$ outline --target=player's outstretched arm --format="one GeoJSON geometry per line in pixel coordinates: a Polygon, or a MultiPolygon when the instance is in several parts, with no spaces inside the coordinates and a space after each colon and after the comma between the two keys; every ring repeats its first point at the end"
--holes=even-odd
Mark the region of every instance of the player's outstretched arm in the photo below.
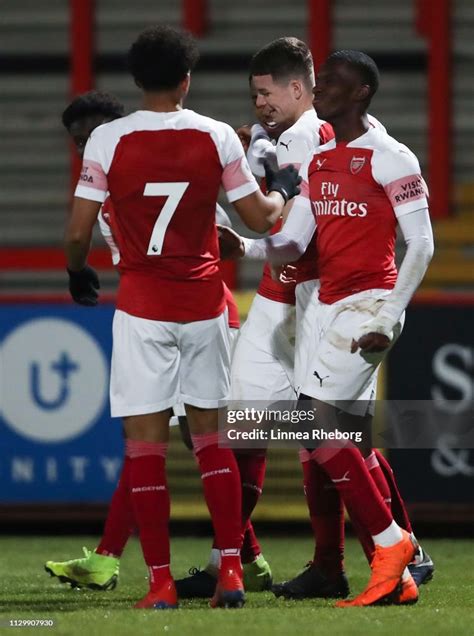
{"type": "Polygon", "coordinates": [[[398,221],[406,244],[406,252],[402,262],[395,287],[383,304],[377,316],[361,327],[361,335],[358,339],[353,341],[352,351],[356,352],[359,347],[366,352],[382,351],[390,345],[393,329],[401,317],[413,295],[424,277],[434,252],[434,246],[432,230],[428,209],[424,208],[399,217],[398,221]]]}
{"type": "Polygon", "coordinates": [[[282,265],[298,259],[305,251],[314,233],[316,226],[314,219],[310,210],[305,212],[307,205],[305,201],[296,206],[297,210],[293,215],[289,215],[288,222],[280,232],[264,239],[248,239],[241,236],[232,229],[221,225],[217,225],[221,259],[236,259],[244,256],[257,260],[268,260],[275,265],[282,265]]]}
{"type": "Polygon", "coordinates": [[[90,247],[93,229],[101,206],[101,202],[75,197],[72,212],[65,233],[64,246],[67,262],[67,268],[69,276],[69,289],[74,300],[80,304],[91,306],[97,304],[97,290],[100,286],[96,272],[87,265],[87,257],[90,247]]]}
{"type": "Polygon", "coordinates": [[[301,196],[296,199],[285,224],[281,231],[268,237],[260,239],[242,239],[244,244],[245,256],[252,259],[266,260],[275,265],[286,264],[298,260],[305,251],[316,229],[316,223],[310,207],[309,199],[301,196]]]}
{"type": "Polygon", "coordinates": [[[281,214],[286,203],[300,192],[299,186],[301,179],[293,165],[288,166],[275,172],[270,167],[266,167],[267,179],[267,189],[268,193],[265,197],[261,191],[257,190],[246,196],[233,202],[235,209],[247,227],[261,233],[268,231],[275,223],[281,214]]]}

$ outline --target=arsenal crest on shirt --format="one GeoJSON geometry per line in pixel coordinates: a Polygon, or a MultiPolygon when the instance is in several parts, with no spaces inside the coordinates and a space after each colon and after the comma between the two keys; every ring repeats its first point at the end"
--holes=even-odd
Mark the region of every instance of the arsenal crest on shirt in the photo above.
{"type": "Polygon", "coordinates": [[[359,173],[365,164],[366,158],[364,157],[359,157],[353,156],[351,160],[350,166],[350,170],[353,175],[359,173]]]}

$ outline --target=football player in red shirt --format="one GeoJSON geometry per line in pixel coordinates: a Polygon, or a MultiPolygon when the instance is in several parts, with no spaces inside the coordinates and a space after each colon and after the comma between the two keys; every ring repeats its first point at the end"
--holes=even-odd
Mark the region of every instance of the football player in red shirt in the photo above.
{"type": "MultiPolygon", "coordinates": [[[[303,256],[296,263],[296,283],[284,284],[271,278],[269,264],[265,266],[264,275],[247,320],[241,332],[232,365],[232,399],[268,399],[270,385],[277,395],[290,401],[293,390],[297,393],[304,378],[308,352],[308,340],[315,340],[314,325],[316,321],[317,299],[319,285],[316,254],[316,235],[303,256]],[[296,291],[296,343],[293,381],[293,362],[286,362],[288,355],[282,341],[281,316],[290,313],[296,291]],[[256,369],[265,369],[265,373],[254,373],[256,369]],[[279,377],[283,379],[277,383],[273,380],[279,377]]],[[[256,53],[251,62],[250,85],[257,118],[262,123],[239,131],[252,171],[259,176],[264,176],[262,159],[274,158],[282,168],[287,162],[299,167],[308,155],[335,136],[331,125],[318,118],[312,103],[314,79],[312,60],[307,44],[296,39],[287,37],[274,40],[256,53]]],[[[272,587],[275,594],[291,598],[326,597],[346,597],[350,592],[344,569],[344,513],[341,499],[325,471],[313,461],[304,448],[300,454],[304,478],[304,488],[309,508],[315,543],[314,555],[309,566],[295,578],[272,587]]],[[[410,522],[392,472],[386,459],[368,443],[362,449],[366,464],[384,499],[393,509],[396,521],[411,533],[410,522]]],[[[243,508],[251,511],[262,489],[266,455],[255,452],[253,458],[247,450],[247,465],[253,468],[252,479],[244,479],[253,489],[243,488],[243,508]]],[[[431,560],[419,549],[416,562],[409,566],[418,585],[431,575],[428,564],[431,560]]],[[[370,563],[374,548],[372,538],[353,520],[370,563]]],[[[187,579],[197,589],[198,583],[206,581],[204,570],[187,579]]],[[[368,125],[386,132],[381,123],[368,113],[368,125]]],[[[280,230],[281,222],[272,227],[272,234],[280,230]]]]}
{"type": "MultiPolygon", "coordinates": [[[[360,431],[371,418],[371,407],[378,367],[384,356],[400,334],[404,319],[404,310],[423,277],[433,253],[433,242],[428,210],[426,187],[416,158],[410,150],[380,129],[369,127],[367,109],[378,87],[378,69],[372,59],[359,51],[338,51],[330,56],[319,72],[314,92],[316,113],[334,127],[335,139],[317,149],[305,162],[300,171],[303,180],[300,196],[296,198],[283,230],[274,236],[254,241],[234,237],[235,250],[252,258],[265,258],[276,264],[294,261],[303,253],[317,228],[317,253],[320,282],[315,342],[307,342],[311,352],[300,397],[312,400],[324,425],[331,421],[345,430],[360,431]],[[408,248],[399,273],[395,267],[394,252],[397,223],[401,229],[408,248]]],[[[413,603],[419,598],[416,586],[406,567],[413,557],[416,547],[411,536],[395,523],[358,450],[349,442],[336,447],[325,442],[311,452],[311,459],[322,466],[338,489],[351,515],[371,536],[375,546],[371,578],[366,589],[352,601],[339,601],[338,606],[365,606],[380,602],[413,603]]]]}
{"type": "MultiPolygon", "coordinates": [[[[122,478],[118,483],[110,504],[102,538],[96,549],[92,552],[85,549],[85,557],[59,562],[49,561],[44,565],[47,572],[74,587],[86,587],[103,590],[112,589],[116,586],[119,574],[119,560],[135,524],[126,479],[122,478]]],[[[124,107],[115,96],[102,91],[92,90],[75,98],[63,112],[62,122],[71,137],[81,159],[88,139],[96,127],[124,116],[124,107]]],[[[98,215],[99,226],[104,239],[109,247],[114,265],[119,265],[120,255],[110,227],[110,198],[107,198],[98,215]]],[[[232,339],[234,339],[240,325],[237,305],[229,289],[225,285],[229,327],[232,339]]],[[[183,439],[188,448],[193,449],[183,405],[173,405],[173,410],[178,417],[183,439]]],[[[220,224],[231,223],[221,206],[217,206],[216,215],[216,222],[220,224]]],[[[251,524],[243,541],[253,541],[251,524]]],[[[129,458],[126,456],[124,471],[128,471],[129,458]]]]}
{"type": "MultiPolygon", "coordinates": [[[[265,175],[263,161],[267,153],[274,156],[275,163],[281,167],[291,164],[298,168],[308,153],[320,143],[320,129],[323,123],[319,121],[312,106],[312,90],[314,83],[314,73],[311,52],[305,43],[293,37],[282,37],[268,44],[255,54],[250,63],[250,91],[259,123],[253,126],[248,136],[243,128],[238,131],[246,151],[248,161],[254,175],[261,177],[265,175]],[[270,137],[277,142],[273,146],[270,137]],[[255,151],[260,144],[259,153],[255,151]]],[[[295,284],[284,284],[271,278],[270,265],[266,263],[261,281],[244,325],[241,330],[234,351],[231,369],[231,398],[233,403],[243,403],[253,400],[270,405],[280,400],[292,401],[295,396],[293,373],[295,354],[295,284]]],[[[266,464],[266,449],[235,449],[242,482],[242,521],[245,528],[262,491],[266,464]]],[[[242,557],[245,573],[264,588],[269,588],[272,580],[270,567],[262,555],[260,544],[256,540],[243,546],[242,557]]],[[[215,580],[214,574],[218,556],[213,549],[210,561],[204,570],[193,569],[193,575],[179,581],[180,588],[189,596],[205,596],[210,594],[215,580]]],[[[303,272],[305,262],[301,259],[297,266],[304,280],[308,280],[308,271],[303,272]]],[[[311,270],[315,270],[315,259],[309,249],[307,257],[311,270]]],[[[281,224],[279,219],[271,231],[277,232],[281,224]]],[[[309,278],[317,277],[310,271],[309,278]]]]}
{"type": "Polygon", "coordinates": [[[120,281],[113,327],[113,345],[110,398],[113,417],[124,417],[129,463],[128,485],[145,560],[150,572],[150,590],[136,607],[176,608],[178,601],[170,569],[168,525],[170,507],[165,467],[171,407],[180,400],[185,404],[195,452],[221,558],[218,582],[211,606],[242,606],[244,599],[240,558],[241,536],[240,525],[241,505],[240,478],[232,450],[218,447],[218,408],[226,404],[229,392],[230,342],[225,312],[225,294],[218,266],[219,258],[214,212],[220,184],[245,223],[254,230],[265,231],[274,223],[288,199],[298,192],[298,178],[292,167],[275,172],[269,194],[264,197],[250,171],[237,135],[229,126],[181,107],[190,87],[190,74],[198,60],[198,49],[190,36],[168,27],[152,27],[142,32],[129,51],[129,65],[135,82],[143,92],[143,109],[95,129],[85,147],[83,166],[64,240],[72,298],[81,304],[93,306],[97,303],[98,275],[87,265],[92,229],[108,192],[112,203],[111,226],[120,254],[120,281]]]}

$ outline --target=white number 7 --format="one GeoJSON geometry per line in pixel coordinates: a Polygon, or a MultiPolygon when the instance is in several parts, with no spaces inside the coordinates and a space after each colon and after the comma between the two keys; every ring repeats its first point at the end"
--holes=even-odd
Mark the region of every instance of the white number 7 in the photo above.
{"type": "Polygon", "coordinates": [[[168,197],[154,225],[148,246],[147,255],[161,255],[165,234],[172,217],[189,185],[189,182],[170,182],[168,183],[146,183],[144,191],[144,196],[166,196],[168,197]]]}

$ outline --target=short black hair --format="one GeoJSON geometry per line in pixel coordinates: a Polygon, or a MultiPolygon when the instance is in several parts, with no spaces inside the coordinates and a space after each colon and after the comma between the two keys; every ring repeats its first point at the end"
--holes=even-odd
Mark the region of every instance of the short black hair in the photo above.
{"type": "Polygon", "coordinates": [[[158,91],[169,90],[177,87],[195,67],[199,59],[199,52],[195,40],[189,33],[164,25],[148,27],[141,33],[131,47],[128,54],[128,67],[137,84],[145,91],[158,91]]]}
{"type": "Polygon", "coordinates": [[[314,75],[313,60],[311,52],[306,43],[294,37],[282,37],[271,42],[258,51],[253,57],[250,63],[250,79],[256,75],[271,75],[274,81],[288,81],[293,78],[298,77],[303,79],[309,89],[312,89],[314,82],[314,75]]]}
{"type": "Polygon", "coordinates": [[[378,68],[374,60],[362,51],[352,50],[341,50],[333,52],[327,59],[326,63],[333,61],[340,61],[345,63],[356,70],[359,74],[363,83],[370,87],[369,101],[377,91],[379,86],[380,76],[378,68]]]}
{"type": "Polygon", "coordinates": [[[66,129],[69,129],[72,124],[78,120],[90,116],[101,115],[110,120],[121,118],[124,114],[124,106],[116,97],[108,93],[100,91],[92,90],[77,97],[68,105],[62,114],[62,122],[66,129]]]}

